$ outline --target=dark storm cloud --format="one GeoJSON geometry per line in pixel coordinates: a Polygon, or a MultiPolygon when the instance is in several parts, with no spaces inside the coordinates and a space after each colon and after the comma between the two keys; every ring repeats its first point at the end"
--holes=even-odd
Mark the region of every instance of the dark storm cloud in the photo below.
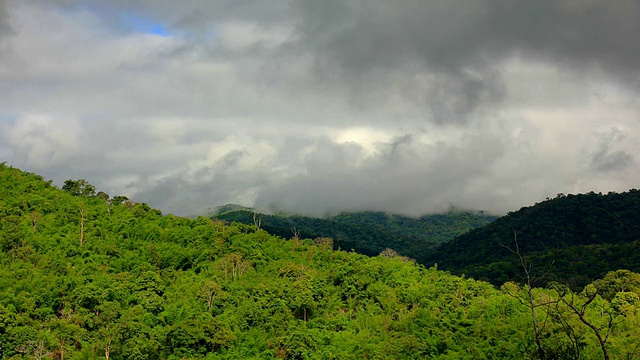
{"type": "Polygon", "coordinates": [[[640,69],[640,42],[636,41],[640,30],[640,3],[632,0],[610,1],[602,0],[588,1],[566,0],[448,0],[422,1],[400,0],[392,3],[366,0],[326,1],[301,0],[297,2],[303,19],[300,25],[304,35],[302,41],[317,49],[319,57],[336,63],[353,73],[364,72],[377,68],[394,67],[408,61],[419,61],[427,67],[459,75],[465,67],[480,68],[491,65],[491,61],[513,51],[527,51],[534,56],[548,56],[554,60],[585,64],[596,61],[607,69],[640,69]]]}
{"type": "Polygon", "coordinates": [[[357,91],[367,91],[377,79],[375,86],[384,86],[388,78],[379,75],[400,70],[415,99],[429,109],[436,122],[464,121],[467,113],[500,98],[503,93],[496,68],[502,66],[504,57],[521,54],[535,60],[548,61],[571,71],[580,71],[595,66],[637,85],[640,81],[640,42],[636,39],[640,31],[640,3],[632,0],[615,1],[531,0],[450,0],[420,1],[402,0],[391,2],[363,0],[335,0],[327,1],[301,0],[294,3],[302,18],[298,25],[302,34],[297,44],[314,53],[318,77],[343,81],[357,91]],[[431,86],[410,86],[411,79],[423,72],[437,74],[431,86]]]}
{"type": "Polygon", "coordinates": [[[9,21],[9,15],[7,7],[7,0],[0,0],[0,42],[4,36],[8,35],[11,31],[11,27],[9,21]]]}
{"type": "Polygon", "coordinates": [[[299,45],[312,53],[316,59],[315,71],[318,78],[335,80],[359,93],[366,93],[372,88],[385,87],[390,81],[389,74],[404,87],[403,97],[416,106],[426,109],[431,115],[429,119],[440,123],[463,121],[466,114],[476,108],[482,100],[494,98],[500,91],[493,72],[488,70],[490,57],[485,57],[476,51],[477,44],[473,41],[473,31],[483,20],[484,4],[476,2],[462,4],[458,1],[417,2],[403,1],[396,2],[342,1],[315,2],[302,0],[296,2],[296,9],[301,13],[299,45]],[[428,72],[434,74],[421,82],[419,77],[428,72]]]}
{"type": "Polygon", "coordinates": [[[611,152],[606,149],[602,149],[601,151],[595,154],[592,159],[592,164],[597,170],[602,171],[618,171],[623,170],[629,166],[633,165],[634,158],[632,155],[627,153],[623,151],[619,151],[611,152]]]}
{"type": "Polygon", "coordinates": [[[635,72],[635,80],[638,80],[637,72],[640,68],[640,44],[637,40],[637,35],[640,31],[640,3],[633,0],[611,1],[556,1],[548,0],[532,2],[522,0],[518,2],[520,9],[502,5],[500,15],[511,20],[502,23],[505,42],[519,45],[532,54],[535,52],[546,55],[559,62],[566,62],[570,65],[581,66],[598,65],[609,71],[620,74],[635,72]]]}

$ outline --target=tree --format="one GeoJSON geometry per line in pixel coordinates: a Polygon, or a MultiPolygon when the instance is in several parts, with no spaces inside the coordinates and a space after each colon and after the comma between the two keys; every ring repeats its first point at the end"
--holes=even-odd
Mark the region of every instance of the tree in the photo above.
{"type": "Polygon", "coordinates": [[[110,203],[110,199],[109,195],[104,192],[101,191],[97,193],[96,197],[104,201],[105,203],[107,212],[109,216],[111,215],[111,211],[113,206],[111,202],[110,203]]]}
{"type": "Polygon", "coordinates": [[[391,258],[395,258],[399,256],[399,254],[394,250],[390,248],[387,248],[380,252],[379,256],[384,257],[391,258]]]}
{"type": "Polygon", "coordinates": [[[258,212],[254,212],[253,215],[253,222],[257,229],[260,230],[261,228],[262,219],[262,215],[257,213],[258,212]]]}
{"type": "Polygon", "coordinates": [[[36,233],[37,231],[37,226],[40,220],[42,220],[42,216],[41,213],[36,210],[32,210],[29,214],[29,218],[31,222],[33,232],[36,233]]]}
{"type": "Polygon", "coordinates": [[[301,234],[299,230],[294,226],[291,230],[293,234],[292,240],[293,238],[294,242],[294,249],[298,246],[300,245],[301,239],[301,234]]]}
{"type": "Polygon", "coordinates": [[[82,337],[84,330],[79,326],[65,319],[54,319],[50,324],[52,328],[54,337],[57,343],[57,348],[56,350],[57,356],[60,360],[64,360],[66,354],[70,349],[74,342],[78,341],[82,337]]]}
{"type": "Polygon", "coordinates": [[[109,360],[112,353],[112,349],[113,343],[119,333],[122,326],[122,321],[119,320],[121,313],[120,305],[117,302],[107,301],[99,305],[97,308],[96,324],[101,328],[98,332],[100,336],[100,341],[103,348],[106,360],[109,360]]]}
{"type": "Polygon", "coordinates": [[[207,308],[209,311],[212,307],[215,301],[222,293],[222,289],[220,285],[216,282],[212,280],[207,280],[202,286],[198,294],[201,299],[204,299],[207,304],[207,308]]]}
{"type": "Polygon", "coordinates": [[[334,242],[332,238],[326,237],[318,237],[313,240],[314,244],[315,245],[321,249],[328,250],[332,250],[333,248],[333,244],[334,242]]]}
{"type": "MultiPolygon", "coordinates": [[[[544,320],[541,324],[536,313],[536,309],[540,307],[548,307],[557,303],[557,301],[548,297],[538,298],[534,293],[534,283],[544,278],[546,273],[541,276],[532,275],[532,267],[520,250],[517,237],[518,233],[514,230],[513,232],[515,249],[507,246],[500,243],[501,246],[507,249],[517,257],[524,272],[526,281],[523,287],[513,283],[508,283],[503,285],[503,289],[511,296],[515,298],[522,304],[527,306],[530,311],[534,337],[540,358],[547,360],[548,356],[546,349],[542,345],[541,335],[544,327],[548,320],[549,312],[547,312],[544,320]]],[[[553,262],[549,268],[553,267],[553,262]]]]}
{"type": "Polygon", "coordinates": [[[0,250],[9,252],[10,251],[15,254],[15,251],[26,244],[26,239],[21,216],[17,215],[11,215],[0,218],[0,250]]]}
{"type": "Polygon", "coordinates": [[[599,294],[604,298],[610,301],[620,292],[634,292],[640,295],[640,274],[632,272],[628,270],[616,270],[608,273],[601,279],[594,282],[594,284],[599,290],[599,294]]]}
{"type": "Polygon", "coordinates": [[[222,259],[221,266],[226,279],[230,273],[232,279],[234,281],[245,273],[246,270],[251,267],[251,262],[244,259],[241,255],[232,253],[227,255],[222,259]]]}
{"type": "Polygon", "coordinates": [[[290,304],[295,312],[301,312],[303,321],[306,323],[308,318],[308,313],[311,308],[315,305],[312,289],[312,278],[308,276],[304,276],[293,283],[292,290],[293,292],[290,304]]]}
{"type": "Polygon", "coordinates": [[[598,297],[599,289],[592,285],[587,286],[581,294],[577,295],[565,286],[554,284],[552,286],[558,294],[559,299],[581,322],[592,330],[597,338],[603,353],[603,359],[608,360],[609,356],[606,344],[612,329],[614,320],[613,314],[610,308],[603,303],[595,301],[598,297]],[[588,319],[587,311],[591,304],[598,307],[598,312],[605,321],[601,326],[596,326],[593,320],[588,319]]]}
{"type": "Polygon", "coordinates": [[[12,312],[11,312],[0,303],[0,355],[8,354],[9,350],[8,348],[9,338],[9,330],[15,326],[15,319],[16,315],[12,312]]]}
{"type": "Polygon", "coordinates": [[[118,205],[129,201],[128,197],[121,195],[117,195],[115,196],[109,200],[109,203],[112,205],[118,205]]]}
{"type": "Polygon", "coordinates": [[[293,263],[289,263],[279,270],[278,276],[292,281],[289,291],[288,301],[290,307],[298,316],[302,314],[302,320],[306,323],[308,316],[308,312],[315,304],[312,284],[315,273],[305,266],[293,263]]]}
{"type": "Polygon", "coordinates": [[[80,219],[79,228],[80,226],[79,235],[79,239],[80,245],[83,245],[85,241],[84,233],[85,223],[85,210],[82,204],[79,207],[80,219]]]}
{"type": "Polygon", "coordinates": [[[229,328],[224,324],[220,323],[214,319],[187,319],[179,322],[171,326],[166,337],[166,345],[171,352],[181,358],[191,358],[200,357],[206,354],[217,350],[228,345],[232,341],[234,337],[229,328]]]}
{"type": "Polygon", "coordinates": [[[76,181],[70,179],[65,181],[63,185],[62,190],[68,192],[74,196],[96,196],[96,188],[83,179],[76,180],[76,181]]]}

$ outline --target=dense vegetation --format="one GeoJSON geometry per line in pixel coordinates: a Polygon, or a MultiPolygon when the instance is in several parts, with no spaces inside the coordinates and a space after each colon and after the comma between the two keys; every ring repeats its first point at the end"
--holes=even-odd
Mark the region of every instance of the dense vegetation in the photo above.
{"type": "Polygon", "coordinates": [[[626,271],[614,271],[577,294],[557,284],[544,290],[508,282],[499,290],[489,284],[425,267],[387,252],[386,256],[368,257],[357,253],[331,250],[331,239],[285,239],[273,236],[255,226],[236,223],[228,225],[202,217],[193,220],[164,215],[148,206],[99,192],[85,181],[66,181],[61,191],[40,177],[0,164],[0,359],[270,359],[419,359],[586,358],[640,358],[640,275],[626,271]]]}
{"type": "Polygon", "coordinates": [[[451,211],[445,214],[427,215],[417,218],[379,212],[367,212],[345,213],[326,218],[317,218],[301,216],[271,215],[256,213],[250,209],[239,209],[231,205],[219,208],[220,214],[214,214],[212,218],[258,226],[269,233],[285,238],[297,237],[307,238],[332,237],[335,249],[351,250],[365,255],[376,256],[389,247],[399,254],[414,259],[419,263],[425,264],[440,243],[448,241],[463,233],[493,221],[496,217],[484,214],[460,211],[451,211]]]}
{"type": "Polygon", "coordinates": [[[508,280],[521,280],[524,275],[519,259],[513,252],[516,248],[516,241],[521,255],[525,256],[537,275],[548,274],[539,284],[544,285],[549,281],[559,281],[578,289],[616,269],[627,269],[640,272],[640,190],[631,190],[625,193],[561,195],[530,207],[526,207],[500,218],[486,226],[472,230],[441,246],[431,259],[431,263],[437,263],[440,268],[500,285],[508,280]]]}

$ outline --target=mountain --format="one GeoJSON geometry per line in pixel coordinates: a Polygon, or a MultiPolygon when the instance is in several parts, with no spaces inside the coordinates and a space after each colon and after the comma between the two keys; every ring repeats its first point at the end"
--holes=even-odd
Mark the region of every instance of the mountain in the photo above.
{"type": "Polygon", "coordinates": [[[640,270],[640,190],[631,190],[625,193],[562,195],[506,215],[485,226],[470,231],[440,246],[429,260],[430,264],[437,263],[439,268],[490,282],[499,285],[510,280],[523,280],[524,274],[517,251],[523,256],[537,278],[546,275],[538,284],[543,285],[551,281],[560,281],[577,289],[582,287],[612,270],[619,269],[640,270]]]}
{"type": "Polygon", "coordinates": [[[326,218],[317,218],[301,216],[271,215],[257,213],[252,210],[240,210],[223,212],[213,216],[213,218],[230,222],[238,222],[249,225],[258,225],[267,232],[285,238],[296,236],[304,238],[331,238],[336,249],[350,250],[373,257],[389,247],[401,255],[415,259],[419,263],[425,263],[438,244],[453,239],[455,236],[493,221],[496,217],[480,213],[453,211],[444,214],[428,215],[417,218],[379,212],[366,212],[344,213],[326,218]]]}
{"type": "Polygon", "coordinates": [[[230,212],[237,211],[254,211],[254,209],[252,208],[236,204],[224,204],[226,205],[216,206],[212,208],[208,208],[205,212],[206,213],[208,217],[210,217],[230,212]]]}
{"type": "Polygon", "coordinates": [[[23,172],[1,163],[0,174],[0,359],[339,359],[604,358],[635,358],[640,347],[636,329],[640,328],[640,274],[623,271],[612,272],[590,285],[589,291],[574,293],[565,288],[533,289],[506,283],[500,291],[487,283],[425,267],[389,252],[382,256],[368,257],[357,253],[331,250],[328,242],[297,238],[289,240],[271,235],[253,225],[234,223],[229,225],[203,217],[190,219],[173,216],[120,196],[110,197],[81,179],[66,181],[62,191],[38,175],[23,172]],[[536,317],[546,320],[536,327],[531,326],[536,317]]]}

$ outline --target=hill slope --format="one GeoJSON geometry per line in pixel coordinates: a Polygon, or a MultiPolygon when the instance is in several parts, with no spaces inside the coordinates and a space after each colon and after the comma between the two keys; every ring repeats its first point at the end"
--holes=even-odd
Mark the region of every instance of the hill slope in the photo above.
{"type": "MultiPolygon", "coordinates": [[[[164,215],[146,205],[99,193],[83,180],[66,182],[63,192],[36,175],[0,165],[0,359],[337,359],[514,358],[534,358],[544,354],[556,358],[601,358],[602,351],[594,334],[572,313],[569,304],[534,309],[539,316],[553,315],[537,333],[539,346],[533,339],[530,309],[521,302],[524,296],[540,301],[564,299],[584,303],[592,296],[538,289],[530,291],[509,284],[502,292],[485,283],[458,277],[394,257],[371,257],[329,249],[326,243],[313,244],[312,240],[283,240],[251,226],[236,223],[230,226],[201,217],[193,220],[164,215]]],[[[640,274],[610,273],[607,279],[594,284],[602,293],[585,305],[581,316],[606,331],[609,313],[615,326],[605,350],[614,358],[632,358],[639,347],[637,330],[640,326],[640,274]]]]}
{"type": "Polygon", "coordinates": [[[521,279],[522,271],[518,257],[511,251],[516,249],[516,240],[521,253],[532,267],[536,275],[541,276],[551,268],[546,278],[539,284],[543,285],[548,281],[561,281],[578,289],[614,269],[627,269],[640,272],[640,190],[632,190],[624,193],[610,193],[606,195],[591,193],[587,194],[560,196],[506,215],[485,226],[471,231],[441,245],[430,261],[438,264],[439,268],[476,278],[486,280],[498,285],[510,280],[521,279]]]}
{"type": "Polygon", "coordinates": [[[324,219],[311,217],[256,214],[250,210],[243,209],[221,213],[213,216],[213,218],[230,222],[234,221],[249,225],[260,221],[260,227],[269,233],[289,239],[296,234],[304,238],[332,238],[336,249],[350,250],[370,256],[376,256],[386,248],[390,248],[421,263],[425,263],[438,244],[452,239],[458,235],[492,221],[495,217],[478,213],[454,211],[444,214],[428,215],[417,218],[379,212],[367,212],[345,213],[324,219]]]}

